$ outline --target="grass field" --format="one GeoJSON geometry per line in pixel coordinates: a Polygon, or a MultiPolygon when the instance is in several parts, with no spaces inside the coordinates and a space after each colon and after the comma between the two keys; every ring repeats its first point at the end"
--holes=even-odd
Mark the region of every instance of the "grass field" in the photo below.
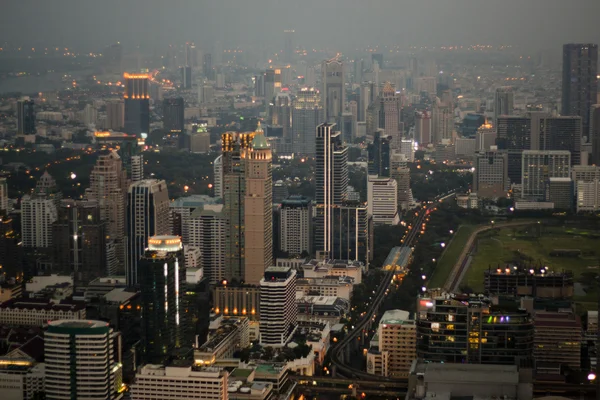
{"type": "MultiPolygon", "coordinates": [[[[573,272],[577,281],[581,274],[600,274],[600,269],[597,268],[600,254],[600,240],[592,237],[588,234],[581,234],[571,229],[542,227],[540,237],[535,233],[536,227],[522,228],[507,228],[481,234],[478,240],[478,247],[469,269],[464,278],[462,284],[470,287],[476,291],[483,291],[483,275],[490,265],[493,268],[512,261],[516,251],[531,258],[534,263],[548,266],[552,270],[556,271],[569,270],[573,272]],[[555,249],[580,249],[583,254],[579,258],[551,257],[550,252],[555,249]]],[[[576,300],[586,303],[595,300],[596,294],[591,292],[584,295],[577,296],[576,300]]]]}
{"type": "Polygon", "coordinates": [[[476,228],[476,226],[470,225],[462,225],[455,234],[438,261],[433,274],[428,284],[429,288],[435,288],[442,287],[445,283],[467,242],[471,234],[476,228]]]}

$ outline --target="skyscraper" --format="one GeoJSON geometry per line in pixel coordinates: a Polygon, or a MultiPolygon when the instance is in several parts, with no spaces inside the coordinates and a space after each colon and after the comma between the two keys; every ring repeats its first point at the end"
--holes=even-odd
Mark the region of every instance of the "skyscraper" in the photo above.
{"type": "Polygon", "coordinates": [[[17,102],[17,133],[20,135],[28,135],[36,133],[35,123],[35,119],[34,102],[27,97],[25,97],[17,102]]]}
{"type": "Polygon", "coordinates": [[[475,157],[475,171],[473,177],[473,192],[477,193],[480,198],[494,198],[505,197],[510,185],[508,178],[508,161],[506,152],[496,151],[489,151],[482,153],[477,153],[475,157]]]}
{"type": "Polygon", "coordinates": [[[398,195],[397,184],[395,179],[388,177],[380,177],[372,175],[368,177],[367,187],[368,191],[368,207],[369,215],[372,216],[374,224],[378,224],[397,225],[399,222],[398,207],[397,193],[398,195]]]}
{"type": "Polygon", "coordinates": [[[50,322],[44,337],[45,381],[45,394],[47,399],[58,400],[83,398],[103,400],[117,400],[123,397],[122,393],[117,392],[122,388],[116,383],[117,377],[121,375],[120,356],[117,343],[118,336],[112,329],[107,322],[88,320],[58,320],[50,322]]]}
{"type": "Polygon", "coordinates": [[[167,134],[168,133],[180,134],[183,133],[185,120],[184,119],[184,109],[185,111],[184,101],[182,97],[175,98],[169,98],[163,100],[163,128],[167,134]]]}
{"type": "Polygon", "coordinates": [[[153,236],[148,239],[148,248],[139,261],[139,285],[141,294],[142,310],[142,318],[141,337],[144,361],[148,363],[164,363],[175,350],[183,345],[182,340],[185,313],[182,299],[185,282],[185,269],[182,243],[178,236],[153,236]]]}
{"type": "Polygon", "coordinates": [[[347,201],[340,206],[332,207],[332,229],[333,233],[331,258],[340,260],[357,261],[364,263],[367,269],[372,258],[372,236],[373,232],[372,221],[368,214],[368,209],[366,204],[347,201]]]}
{"type": "Polygon", "coordinates": [[[209,53],[207,53],[203,55],[203,66],[202,64],[203,73],[204,77],[209,80],[213,80],[214,78],[214,73],[212,59],[212,55],[209,53]]]}
{"type": "Polygon", "coordinates": [[[386,82],[382,90],[380,99],[381,105],[380,105],[379,128],[383,129],[386,136],[391,138],[390,144],[392,149],[400,149],[400,142],[402,138],[402,133],[400,127],[400,121],[399,117],[400,109],[400,99],[397,95],[394,88],[390,82],[386,82]]]}
{"type": "Polygon", "coordinates": [[[52,231],[52,225],[58,217],[57,207],[60,201],[61,195],[57,190],[55,181],[46,171],[39,180],[33,194],[23,196],[21,203],[21,235],[23,247],[44,248],[50,248],[53,242],[52,231]]]}
{"type": "Polygon", "coordinates": [[[228,223],[227,219],[224,214],[222,204],[215,204],[213,205],[206,205],[196,208],[187,219],[187,231],[185,244],[197,247],[201,252],[201,264],[204,274],[212,285],[221,282],[225,277],[225,250],[227,241],[228,223]]]}
{"type": "Polygon", "coordinates": [[[494,123],[497,127],[499,116],[505,116],[512,115],[514,107],[514,95],[512,87],[508,86],[497,88],[495,93],[494,108],[494,123]]]}
{"type": "Polygon", "coordinates": [[[531,200],[544,200],[546,193],[546,186],[550,178],[569,178],[571,174],[570,165],[571,167],[571,153],[568,151],[555,151],[549,150],[545,151],[539,150],[527,150],[522,153],[522,197],[531,200]]]}
{"type": "Polygon", "coordinates": [[[143,133],[149,133],[150,129],[149,92],[149,75],[143,74],[134,74],[124,73],[125,82],[124,103],[125,114],[124,129],[126,133],[139,136],[143,133]]]}
{"type": "Polygon", "coordinates": [[[281,83],[282,85],[281,76],[281,68],[270,68],[265,71],[264,78],[264,89],[265,103],[268,109],[269,104],[273,101],[275,95],[277,95],[281,90],[281,83]]]}
{"type": "Polygon", "coordinates": [[[507,161],[508,163],[508,176],[511,182],[517,184],[521,183],[522,161],[522,152],[531,149],[532,135],[531,116],[509,116],[499,115],[495,120],[497,136],[496,140],[496,144],[500,150],[505,150],[508,155],[507,161]]]}
{"type": "Polygon", "coordinates": [[[366,121],[366,117],[367,109],[374,99],[373,96],[376,94],[374,93],[376,89],[373,82],[362,82],[360,88],[359,100],[358,111],[358,121],[366,121]]]}
{"type": "Polygon", "coordinates": [[[373,143],[368,145],[368,171],[369,175],[375,175],[383,177],[390,176],[390,139],[381,128],[375,131],[374,136],[373,143]]]}
{"type": "Polygon", "coordinates": [[[264,272],[260,282],[260,343],[266,346],[271,346],[280,347],[285,346],[288,340],[295,330],[296,326],[297,309],[296,300],[296,271],[288,267],[269,267],[264,272]]]}
{"type": "Polygon", "coordinates": [[[600,104],[595,104],[597,105],[592,106],[591,114],[590,135],[590,140],[592,144],[592,164],[600,167],[600,104]]]}
{"type": "MultiPolygon", "coordinates": [[[[539,119],[539,129],[538,133],[539,147],[535,148],[541,150],[566,150],[571,152],[571,165],[579,165],[581,160],[581,147],[583,123],[582,118],[577,116],[560,116],[558,117],[548,117],[539,119]]],[[[589,119],[585,124],[589,127],[589,119]]],[[[532,121],[533,127],[535,121],[532,121]]]]}
{"type": "Polygon", "coordinates": [[[578,43],[572,43],[563,45],[562,98],[562,103],[561,112],[563,115],[578,116],[582,118],[582,131],[584,136],[588,136],[589,132],[590,114],[592,105],[597,102],[598,82],[598,45],[588,43],[584,44],[578,43]]]}
{"type": "Polygon", "coordinates": [[[246,158],[245,179],[244,225],[245,229],[245,265],[244,282],[255,285],[260,282],[266,268],[272,265],[273,247],[272,200],[272,154],[259,122],[257,130],[254,134],[251,146],[246,158]]]}
{"type": "Polygon", "coordinates": [[[109,130],[113,130],[117,131],[124,128],[124,100],[111,100],[106,102],[106,121],[103,129],[109,130]]]}
{"type": "Polygon", "coordinates": [[[214,184],[213,182],[214,196],[216,197],[223,198],[223,155],[219,155],[213,162],[213,166],[214,184]]]}
{"type": "Polygon", "coordinates": [[[333,247],[333,208],[343,204],[347,197],[348,177],[347,153],[348,149],[343,144],[340,132],[334,132],[335,124],[324,123],[318,126],[316,132],[316,166],[315,179],[316,183],[315,238],[315,251],[331,254],[333,247]]]}
{"type": "Polygon", "coordinates": [[[4,177],[0,177],[0,216],[8,214],[9,209],[8,202],[8,190],[7,179],[4,177]]]}
{"type": "Polygon", "coordinates": [[[138,268],[139,259],[143,256],[148,244],[148,237],[169,234],[169,200],[166,181],[162,180],[155,180],[149,179],[133,183],[129,186],[127,197],[127,207],[126,228],[127,234],[127,259],[126,270],[127,286],[132,287],[137,286],[139,273],[138,268]]]}
{"type": "Polygon", "coordinates": [[[275,96],[274,100],[269,107],[269,126],[281,127],[283,136],[283,140],[291,146],[292,141],[291,126],[291,110],[292,100],[288,92],[280,93],[275,96]]]}
{"type": "Polygon", "coordinates": [[[283,61],[286,63],[294,63],[295,47],[294,42],[295,30],[284,30],[284,38],[283,61]]]}
{"type": "Polygon", "coordinates": [[[322,81],[321,100],[323,105],[325,121],[329,123],[336,123],[344,110],[345,98],[344,70],[342,61],[336,58],[323,61],[321,67],[322,81]]]}
{"type": "Polygon", "coordinates": [[[312,204],[311,200],[303,196],[293,195],[282,201],[280,215],[280,250],[287,253],[291,256],[298,256],[304,253],[312,254],[312,204]]]}
{"type": "Polygon", "coordinates": [[[181,74],[182,88],[185,89],[191,89],[192,85],[192,70],[191,66],[187,65],[180,68],[181,74]]]}
{"type": "MultiPolygon", "coordinates": [[[[107,222],[107,232],[108,240],[114,244],[119,265],[125,265],[125,215],[126,195],[128,187],[128,180],[120,158],[116,151],[112,150],[100,154],[90,175],[90,187],[86,190],[85,198],[89,200],[96,200],[100,208],[100,219],[107,222]]],[[[123,269],[120,273],[124,273],[123,269]]]]}
{"type": "Polygon", "coordinates": [[[311,156],[315,156],[315,132],[317,127],[323,120],[324,116],[322,107],[320,103],[320,95],[318,91],[313,88],[302,88],[297,94],[292,106],[292,129],[293,135],[292,142],[292,146],[294,153],[311,156]]]}

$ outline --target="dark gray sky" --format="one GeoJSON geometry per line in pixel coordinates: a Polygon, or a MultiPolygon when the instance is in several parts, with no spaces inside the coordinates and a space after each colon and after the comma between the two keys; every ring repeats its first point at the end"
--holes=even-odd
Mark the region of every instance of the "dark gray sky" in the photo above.
{"type": "Polygon", "coordinates": [[[58,45],[90,49],[99,48],[112,42],[120,41],[128,47],[138,43],[147,48],[188,41],[209,45],[219,38],[226,48],[234,44],[264,46],[282,46],[281,32],[285,29],[296,29],[296,43],[313,46],[347,49],[372,44],[425,45],[465,44],[519,44],[528,48],[553,48],[565,42],[583,41],[600,42],[600,0],[94,0],[0,0],[0,39],[25,46],[58,45]]]}

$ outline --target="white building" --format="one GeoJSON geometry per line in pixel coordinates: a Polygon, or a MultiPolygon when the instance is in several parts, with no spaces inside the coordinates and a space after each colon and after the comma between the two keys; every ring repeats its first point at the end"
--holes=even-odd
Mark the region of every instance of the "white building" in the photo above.
{"type": "Polygon", "coordinates": [[[316,293],[321,296],[329,296],[338,297],[350,301],[354,284],[354,280],[349,277],[328,277],[324,278],[301,278],[297,280],[297,284],[296,291],[302,293],[302,296],[307,296],[316,293]]]}
{"type": "Polygon", "coordinates": [[[19,298],[8,300],[0,305],[0,324],[7,325],[27,326],[42,327],[50,321],[59,320],[74,320],[85,319],[86,315],[85,305],[77,303],[78,304],[63,302],[55,304],[42,299],[38,299],[19,298]]]}
{"type": "Polygon", "coordinates": [[[221,198],[223,197],[223,158],[221,154],[214,160],[213,164],[214,180],[213,186],[214,192],[214,196],[221,198]]]}
{"type": "Polygon", "coordinates": [[[407,162],[414,162],[414,156],[416,144],[414,139],[402,139],[400,143],[400,149],[399,153],[404,155],[406,158],[407,162]]]}
{"type": "Polygon", "coordinates": [[[185,268],[196,268],[201,267],[202,258],[202,254],[200,248],[194,246],[184,245],[185,268]]]}
{"type": "Polygon", "coordinates": [[[532,200],[544,200],[546,193],[546,186],[549,178],[569,178],[571,173],[570,169],[571,161],[571,153],[567,151],[531,150],[524,150],[522,156],[522,198],[532,200]]]}
{"type": "Polygon", "coordinates": [[[477,144],[476,139],[470,138],[457,138],[455,141],[455,154],[456,158],[470,158],[474,157],[476,150],[477,144]]]}
{"type": "Polygon", "coordinates": [[[4,213],[8,213],[8,189],[7,182],[6,178],[2,177],[0,177],[0,214],[4,213]]]}
{"type": "Polygon", "coordinates": [[[35,293],[40,291],[48,286],[56,285],[63,283],[68,283],[73,284],[73,280],[72,276],[66,275],[59,275],[54,274],[46,276],[33,276],[30,280],[26,282],[25,287],[26,291],[30,293],[35,293]]]}
{"type": "Polygon", "coordinates": [[[353,279],[355,284],[360,284],[362,281],[362,272],[364,267],[364,264],[358,261],[334,260],[312,260],[302,266],[305,278],[323,278],[328,276],[349,277],[353,279]]]}
{"type": "Polygon", "coordinates": [[[192,212],[187,221],[183,220],[184,230],[184,236],[186,245],[193,246],[199,248],[202,255],[201,265],[207,277],[212,284],[219,282],[225,278],[225,246],[227,231],[227,219],[223,212],[223,204],[207,204],[198,207],[192,212]]]}
{"type": "MultiPolygon", "coordinates": [[[[116,341],[119,335],[114,332],[107,322],[87,320],[70,321],[60,320],[50,323],[44,338],[45,368],[46,375],[45,382],[46,398],[50,400],[66,400],[76,398],[115,400],[122,398],[121,385],[122,373],[120,363],[115,362],[115,352],[118,348],[116,341]]],[[[117,359],[121,358],[117,351],[117,359]]]]}
{"type": "Polygon", "coordinates": [[[268,267],[264,273],[264,277],[260,282],[260,340],[261,344],[269,346],[284,346],[295,330],[297,313],[296,298],[296,271],[286,267],[268,267]]]}
{"type": "Polygon", "coordinates": [[[590,212],[600,210],[600,180],[596,179],[592,181],[579,181],[575,183],[576,197],[576,204],[577,212],[590,212]]]}
{"type": "Polygon", "coordinates": [[[373,218],[373,224],[397,225],[399,223],[397,191],[397,183],[395,179],[387,177],[368,176],[368,212],[373,218]]]}
{"type": "Polygon", "coordinates": [[[198,369],[190,367],[165,367],[161,365],[145,365],[137,372],[135,383],[131,385],[131,400],[138,400],[190,400],[194,399],[211,400],[228,400],[228,373],[218,368],[206,368],[198,369]]]}
{"type": "Polygon", "coordinates": [[[140,181],[144,179],[144,164],[143,155],[136,155],[131,157],[131,181],[136,182],[140,181]]]}
{"type": "Polygon", "coordinates": [[[292,196],[282,201],[280,213],[280,247],[282,251],[286,252],[291,256],[296,256],[305,252],[311,255],[312,251],[312,207],[311,200],[303,196],[292,196]]]}
{"type": "Polygon", "coordinates": [[[22,197],[21,210],[21,230],[23,247],[46,248],[52,246],[52,225],[58,218],[56,203],[53,199],[35,196],[26,195],[22,197]]]}

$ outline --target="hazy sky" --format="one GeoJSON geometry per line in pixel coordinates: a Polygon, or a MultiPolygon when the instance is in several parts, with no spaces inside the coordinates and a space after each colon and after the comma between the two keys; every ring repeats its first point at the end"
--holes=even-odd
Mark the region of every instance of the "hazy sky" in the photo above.
{"type": "Polygon", "coordinates": [[[600,42],[600,0],[94,0],[0,0],[0,39],[26,46],[56,45],[81,47],[87,49],[100,48],[109,43],[119,41],[128,46],[141,44],[145,47],[190,41],[208,45],[219,38],[225,47],[236,44],[262,46],[282,46],[281,32],[285,29],[296,29],[296,43],[312,46],[348,49],[371,44],[426,45],[465,44],[520,44],[529,48],[551,48],[566,42],[600,42]]]}

